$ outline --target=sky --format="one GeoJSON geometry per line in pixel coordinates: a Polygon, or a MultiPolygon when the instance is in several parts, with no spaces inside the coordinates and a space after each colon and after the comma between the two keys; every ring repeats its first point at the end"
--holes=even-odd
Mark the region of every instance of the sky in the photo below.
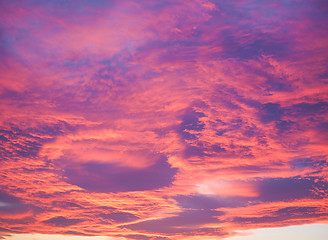
{"type": "Polygon", "coordinates": [[[222,1],[218,0],[93,0],[1,0],[0,5],[0,239],[13,240],[19,239],[44,240],[59,239],[96,240],[210,240],[287,239],[301,235],[319,239],[328,236],[328,31],[328,4],[326,0],[275,0],[271,1],[247,0],[222,1]]]}

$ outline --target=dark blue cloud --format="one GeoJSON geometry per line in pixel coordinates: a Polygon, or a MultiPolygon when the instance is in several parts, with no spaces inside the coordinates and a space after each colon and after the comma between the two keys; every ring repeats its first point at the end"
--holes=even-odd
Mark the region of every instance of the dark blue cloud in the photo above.
{"type": "MultiPolygon", "coordinates": [[[[32,1],[28,1],[24,4],[33,6],[36,4],[45,7],[49,13],[55,14],[66,18],[72,18],[73,21],[73,15],[89,15],[96,14],[92,10],[95,8],[101,9],[114,7],[117,1],[115,0],[108,1],[104,0],[95,0],[91,1],[85,0],[78,1],[74,0],[53,0],[49,1],[37,0],[30,0],[32,1]],[[63,11],[57,11],[58,7],[59,8],[63,11]],[[71,14],[66,14],[69,13],[71,14]]],[[[22,7],[22,4],[19,5],[22,7]]]]}
{"type": "Polygon", "coordinates": [[[140,218],[130,213],[124,212],[114,212],[112,213],[105,214],[105,213],[98,215],[102,218],[108,220],[112,220],[118,223],[130,222],[136,220],[140,218]]]}
{"type": "Polygon", "coordinates": [[[319,131],[324,133],[328,135],[327,132],[328,134],[328,122],[323,122],[318,125],[318,129],[319,131]]]}
{"type": "Polygon", "coordinates": [[[32,128],[28,128],[26,131],[30,133],[33,133],[45,136],[50,135],[48,136],[55,137],[61,135],[65,133],[69,133],[75,130],[76,130],[77,127],[70,124],[64,121],[59,121],[53,124],[40,124],[39,126],[32,128]]]}
{"type": "Polygon", "coordinates": [[[243,224],[255,224],[270,223],[281,222],[283,221],[297,219],[297,220],[302,219],[308,219],[326,216],[328,216],[328,213],[322,212],[320,208],[318,207],[287,207],[275,211],[273,212],[269,215],[258,217],[235,217],[232,222],[243,224]]]}
{"type": "Polygon", "coordinates": [[[191,209],[200,210],[202,209],[207,210],[214,209],[222,207],[236,207],[245,206],[247,203],[248,198],[238,197],[213,197],[202,195],[179,195],[175,197],[172,197],[177,201],[180,206],[187,209],[191,209]]]}
{"type": "Polygon", "coordinates": [[[14,215],[19,214],[30,212],[38,213],[42,210],[41,209],[31,204],[27,204],[25,203],[20,199],[5,192],[0,190],[0,219],[1,217],[1,213],[6,214],[14,215]]]}
{"type": "Polygon", "coordinates": [[[288,120],[289,121],[282,120],[281,121],[277,121],[276,123],[276,127],[280,133],[288,132],[295,124],[295,122],[288,120]]]}
{"type": "MultiPolygon", "coordinates": [[[[251,36],[246,35],[242,37],[235,35],[235,30],[225,30],[223,34],[223,40],[220,45],[223,46],[224,50],[223,52],[219,53],[219,56],[224,58],[247,59],[258,58],[262,55],[270,55],[274,54],[277,55],[281,55],[286,54],[286,50],[288,50],[288,44],[286,43],[286,39],[274,39],[268,34],[263,34],[256,32],[251,36]],[[252,38],[256,35],[256,39],[252,38]]],[[[281,87],[287,87],[283,84],[280,86],[273,83],[270,87],[275,90],[281,87]]]]}
{"type": "Polygon", "coordinates": [[[34,205],[25,203],[20,199],[7,193],[7,192],[0,190],[0,226],[2,222],[3,223],[10,224],[8,225],[12,226],[9,230],[9,232],[16,232],[14,226],[18,224],[25,225],[27,225],[32,224],[36,222],[35,217],[35,216],[43,211],[42,209],[34,205]],[[7,217],[5,216],[13,216],[11,217],[7,217]]]}
{"type": "Polygon", "coordinates": [[[187,145],[184,150],[183,153],[184,158],[188,158],[196,156],[200,157],[209,156],[209,154],[205,153],[205,149],[206,150],[201,144],[197,146],[195,146],[187,145]]]}
{"type": "Polygon", "coordinates": [[[208,210],[186,210],[179,213],[178,216],[170,217],[162,219],[156,220],[150,220],[128,225],[124,226],[127,228],[133,230],[152,232],[165,233],[181,233],[188,232],[199,229],[199,226],[206,224],[213,223],[217,223],[221,221],[216,218],[225,214],[223,212],[208,210]]]}
{"type": "Polygon", "coordinates": [[[50,225],[56,226],[59,227],[65,227],[75,225],[79,223],[85,221],[81,219],[72,219],[66,218],[62,216],[58,216],[60,217],[56,217],[43,221],[43,223],[50,225]]]}
{"type": "Polygon", "coordinates": [[[265,123],[269,123],[273,121],[279,121],[281,118],[284,112],[282,108],[281,109],[280,104],[272,103],[266,103],[268,104],[263,104],[260,110],[259,111],[259,117],[261,122],[265,123]]]}
{"type": "Polygon", "coordinates": [[[152,166],[142,169],[138,169],[126,167],[121,167],[115,164],[94,162],[84,163],[79,164],[77,163],[65,166],[65,176],[68,182],[90,191],[101,192],[115,192],[138,191],[156,189],[170,185],[177,170],[173,168],[169,165],[165,156],[159,156],[158,161],[152,166]]]}
{"type": "Polygon", "coordinates": [[[216,53],[217,58],[253,59],[255,59],[265,55],[273,55],[277,57],[282,57],[288,55],[292,50],[291,46],[292,39],[286,37],[287,26],[282,24],[284,20],[292,19],[294,16],[290,14],[290,8],[283,3],[281,7],[267,6],[266,2],[254,1],[250,2],[247,4],[240,2],[237,4],[232,2],[226,1],[210,0],[218,7],[219,11],[211,11],[212,18],[206,23],[214,29],[222,24],[231,26],[230,28],[222,30],[215,41],[223,47],[223,51],[216,53]],[[270,23],[270,28],[274,28],[276,29],[275,33],[270,33],[270,31],[262,31],[263,28],[267,29],[270,23]],[[276,33],[280,31],[280,35],[276,33]]]}
{"type": "MultiPolygon", "coordinates": [[[[0,234],[1,232],[8,233],[18,233],[20,232],[9,229],[0,227],[0,234]]],[[[0,239],[3,239],[1,237],[0,235],[0,239]]]]}
{"type": "Polygon", "coordinates": [[[328,163],[324,158],[320,157],[316,157],[312,158],[299,158],[295,159],[290,162],[291,167],[294,168],[298,169],[310,167],[314,169],[314,170],[321,169],[325,167],[328,167],[328,163]]]}
{"type": "Polygon", "coordinates": [[[316,116],[319,114],[324,114],[328,112],[328,103],[326,102],[308,103],[303,103],[305,102],[301,103],[295,104],[289,107],[288,109],[291,115],[298,117],[299,116],[316,116]]]}
{"type": "Polygon", "coordinates": [[[197,131],[199,132],[203,130],[205,126],[199,119],[200,117],[204,117],[205,116],[204,113],[195,111],[195,110],[191,108],[187,108],[182,118],[182,122],[179,127],[178,130],[178,132],[183,139],[190,140],[195,139],[198,137],[194,134],[192,134],[188,132],[188,130],[197,131]]]}
{"type": "Polygon", "coordinates": [[[263,201],[283,201],[296,199],[311,198],[320,198],[324,197],[328,195],[328,183],[322,180],[313,177],[303,178],[292,177],[290,178],[268,178],[260,180],[256,183],[258,187],[258,190],[260,195],[256,200],[263,201]]]}
{"type": "Polygon", "coordinates": [[[8,142],[9,141],[8,138],[2,135],[0,135],[0,141],[4,142],[8,142]]]}
{"type": "Polygon", "coordinates": [[[267,81],[265,82],[265,86],[267,89],[267,91],[273,91],[271,92],[279,91],[284,92],[293,90],[292,89],[292,87],[290,83],[285,79],[273,77],[268,77],[267,81]]]}
{"type": "Polygon", "coordinates": [[[37,156],[42,145],[40,142],[40,138],[32,135],[27,131],[21,129],[13,125],[10,129],[11,130],[3,129],[0,130],[2,143],[2,147],[0,147],[0,160],[15,160],[22,157],[33,157],[37,156]]]}

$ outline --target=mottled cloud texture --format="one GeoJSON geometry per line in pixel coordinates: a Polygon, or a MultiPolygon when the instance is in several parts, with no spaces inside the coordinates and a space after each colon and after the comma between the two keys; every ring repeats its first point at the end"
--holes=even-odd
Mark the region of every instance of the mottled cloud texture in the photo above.
{"type": "Polygon", "coordinates": [[[328,217],[328,113],[328,61],[327,0],[226,1],[212,0],[174,0],[155,1],[147,0],[77,1],[5,0],[0,2],[0,157],[0,234],[33,233],[99,236],[148,240],[217,239],[234,235],[236,231],[254,228],[276,227],[318,222],[327,223],[328,217]]]}

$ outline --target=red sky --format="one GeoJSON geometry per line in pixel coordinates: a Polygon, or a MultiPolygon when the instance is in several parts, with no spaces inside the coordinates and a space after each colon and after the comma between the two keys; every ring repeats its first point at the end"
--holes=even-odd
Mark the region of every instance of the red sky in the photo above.
{"type": "Polygon", "coordinates": [[[169,0],[77,1],[5,0],[0,3],[0,237],[24,233],[55,234],[75,236],[106,236],[119,239],[154,240],[215,239],[232,236],[239,231],[258,228],[281,227],[311,223],[328,223],[328,146],[328,82],[327,59],[328,55],[327,4],[324,0],[225,1],[213,0],[169,0]]]}

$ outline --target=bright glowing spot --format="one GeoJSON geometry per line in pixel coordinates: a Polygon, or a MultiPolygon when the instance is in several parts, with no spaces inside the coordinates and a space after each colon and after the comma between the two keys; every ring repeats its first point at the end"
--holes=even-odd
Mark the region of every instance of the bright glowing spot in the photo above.
{"type": "Polygon", "coordinates": [[[253,197],[257,196],[257,193],[249,183],[240,181],[230,181],[219,179],[215,179],[213,180],[205,181],[199,184],[196,184],[197,191],[201,194],[209,195],[228,196],[244,196],[253,197]]]}

